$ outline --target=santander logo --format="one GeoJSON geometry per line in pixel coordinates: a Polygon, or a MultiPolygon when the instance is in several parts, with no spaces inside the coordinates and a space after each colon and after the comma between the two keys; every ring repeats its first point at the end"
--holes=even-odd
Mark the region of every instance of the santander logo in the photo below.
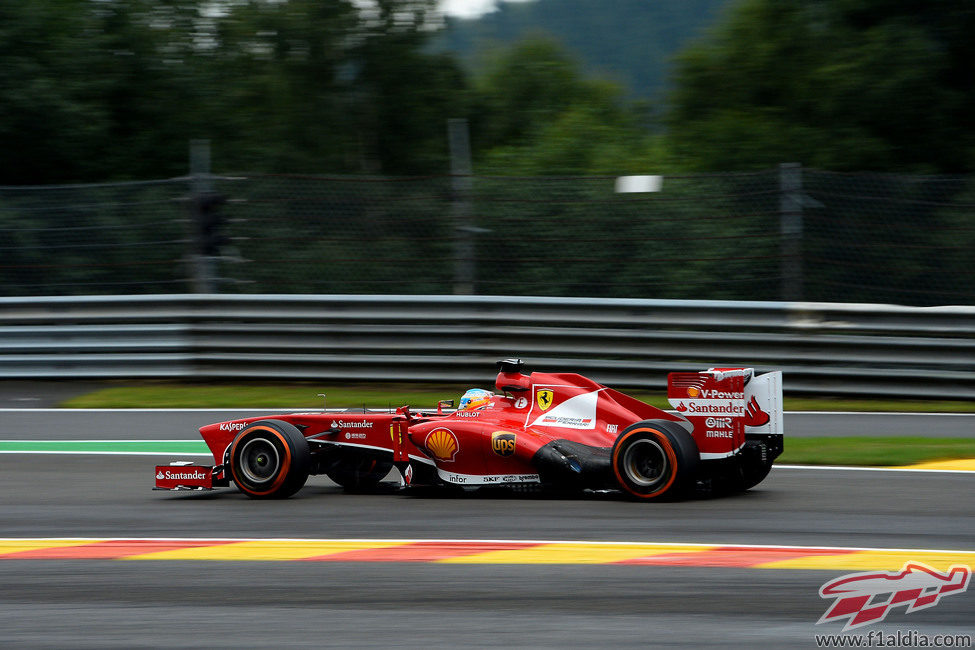
{"type": "Polygon", "coordinates": [[[204,471],[198,470],[178,472],[167,470],[164,472],[160,470],[157,473],[155,478],[158,480],[202,480],[207,478],[209,476],[204,471]]]}

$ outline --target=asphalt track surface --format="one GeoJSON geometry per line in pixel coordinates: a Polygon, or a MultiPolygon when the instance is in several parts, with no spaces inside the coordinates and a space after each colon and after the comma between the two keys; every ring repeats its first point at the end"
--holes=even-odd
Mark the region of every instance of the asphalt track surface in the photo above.
{"type": "MultiPolygon", "coordinates": [[[[464,565],[387,563],[105,561],[97,560],[0,561],[0,647],[87,648],[458,647],[815,647],[815,634],[839,633],[839,625],[814,625],[829,603],[818,596],[819,586],[846,571],[587,565],[464,565]]],[[[790,469],[778,468],[754,491],[732,498],[642,505],[600,495],[577,498],[475,494],[442,497],[404,495],[389,489],[376,494],[348,495],[323,478],[313,477],[296,498],[281,502],[250,501],[230,488],[211,494],[177,494],[151,491],[153,465],[173,458],[141,456],[0,455],[0,537],[229,537],[562,540],[834,546],[912,549],[975,550],[975,475],[959,473],[790,469]]],[[[0,438],[62,439],[183,437],[184,417],[213,421],[213,413],[119,413],[116,420],[101,414],[61,413],[53,424],[40,411],[24,411],[27,427],[7,411],[0,413],[0,438]]],[[[975,588],[925,611],[893,614],[875,630],[911,630],[931,634],[975,634],[975,588]]]]}
{"type": "MultiPolygon", "coordinates": [[[[148,410],[127,409],[89,410],[38,408],[0,408],[0,439],[76,439],[87,437],[102,439],[199,439],[197,428],[210,423],[238,418],[291,412],[295,409],[182,409],[148,410]]],[[[834,413],[824,412],[785,412],[784,427],[789,437],[885,436],[967,438],[975,437],[975,414],[834,413]]]]}

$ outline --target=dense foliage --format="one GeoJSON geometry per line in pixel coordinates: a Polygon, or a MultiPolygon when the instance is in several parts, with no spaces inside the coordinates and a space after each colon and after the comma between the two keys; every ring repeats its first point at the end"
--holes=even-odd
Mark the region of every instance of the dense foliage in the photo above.
{"type": "Polygon", "coordinates": [[[0,4],[0,158],[0,185],[172,176],[187,172],[187,142],[194,137],[213,140],[215,169],[259,169],[267,171],[421,173],[443,171],[446,154],[444,120],[464,113],[464,80],[452,57],[425,51],[435,0],[378,0],[366,11],[351,0],[269,2],[262,0],[228,2],[197,0],[15,0],[0,4]]]}
{"type": "Polygon", "coordinates": [[[6,293],[183,290],[194,275],[195,235],[185,182],[24,190],[10,186],[183,177],[190,139],[210,139],[215,172],[241,174],[224,180],[231,234],[243,250],[220,260],[240,291],[447,291],[455,280],[458,232],[471,232],[479,292],[775,299],[785,258],[801,256],[806,298],[921,303],[972,302],[972,188],[963,175],[975,172],[975,8],[969,0],[546,0],[510,5],[476,23],[444,22],[430,0],[11,0],[0,4],[0,275],[6,293]],[[777,163],[795,161],[805,165],[801,251],[783,252],[777,163]],[[457,116],[469,120],[476,182],[458,226],[458,199],[449,176],[446,122],[457,116]],[[665,191],[655,195],[619,196],[612,189],[615,174],[664,173],[665,191]],[[680,55],[666,101],[660,94],[665,57],[717,16],[720,24],[680,55]],[[468,67],[447,46],[466,30],[479,53],[468,67]],[[481,37],[495,34],[500,46],[481,49],[481,37]],[[528,25],[542,21],[549,35],[531,34],[528,25]],[[851,171],[911,173],[852,175],[851,171]],[[718,176],[693,172],[751,172],[718,176]]]}
{"type": "Polygon", "coordinates": [[[656,99],[667,85],[667,78],[673,56],[718,20],[735,0],[535,0],[531,2],[499,2],[495,11],[475,19],[450,19],[447,28],[434,42],[437,46],[456,53],[474,70],[482,68],[492,52],[506,48],[525,39],[544,38],[556,40],[579,60],[585,73],[617,81],[633,97],[656,99]]]}
{"type": "Polygon", "coordinates": [[[11,0],[0,7],[0,185],[176,176],[185,173],[187,142],[195,137],[213,140],[215,169],[313,173],[424,174],[447,171],[446,119],[469,118],[478,171],[527,174],[612,173],[651,170],[735,170],[766,167],[786,160],[834,170],[969,172],[975,164],[975,84],[973,80],[975,9],[967,0],[896,2],[886,0],[672,0],[666,2],[562,0],[507,4],[477,21],[442,20],[432,0],[221,0],[11,0]],[[669,99],[635,100],[660,90],[668,56],[716,19],[720,25],[680,56],[669,99]],[[468,72],[449,48],[479,52],[468,72]]]}
{"type": "Polygon", "coordinates": [[[761,168],[787,159],[834,170],[877,170],[927,172],[970,172],[975,166],[975,40],[975,6],[968,0],[745,0],[713,36],[683,54],[679,63],[669,123],[669,141],[677,159],[690,168],[706,170],[761,168]]]}

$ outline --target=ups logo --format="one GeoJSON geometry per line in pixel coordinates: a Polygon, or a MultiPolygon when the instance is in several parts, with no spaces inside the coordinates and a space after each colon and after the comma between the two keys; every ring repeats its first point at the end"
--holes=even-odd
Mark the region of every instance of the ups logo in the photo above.
{"type": "Polygon", "coordinates": [[[500,431],[492,434],[492,450],[498,455],[504,457],[510,456],[514,454],[516,447],[516,434],[509,432],[500,431]]]}

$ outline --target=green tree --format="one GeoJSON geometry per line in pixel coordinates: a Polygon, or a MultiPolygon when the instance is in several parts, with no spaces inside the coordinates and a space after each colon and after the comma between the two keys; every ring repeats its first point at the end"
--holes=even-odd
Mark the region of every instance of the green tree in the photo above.
{"type": "Polygon", "coordinates": [[[887,0],[745,0],[719,29],[680,56],[668,122],[670,145],[682,164],[694,169],[716,170],[764,167],[788,159],[835,170],[966,171],[975,166],[975,133],[972,128],[975,88],[971,81],[971,62],[975,53],[969,34],[975,26],[975,9],[966,1],[894,2],[887,0]]]}
{"type": "Polygon", "coordinates": [[[277,3],[253,0],[231,6],[216,24],[216,41],[207,58],[214,75],[207,100],[217,168],[286,172],[322,172],[353,167],[356,159],[355,135],[349,127],[353,110],[348,85],[351,36],[357,25],[356,8],[349,2],[316,2],[309,0],[295,0],[277,3]]]}
{"type": "Polygon", "coordinates": [[[449,169],[446,136],[446,123],[449,118],[464,116],[467,111],[467,81],[454,56],[429,51],[428,43],[432,35],[431,22],[435,16],[436,0],[414,0],[410,2],[383,0],[378,3],[379,12],[376,19],[366,21],[364,38],[355,52],[358,74],[356,80],[360,140],[368,142],[365,170],[401,174],[443,173],[449,169]]]}
{"type": "Polygon", "coordinates": [[[435,40],[439,46],[456,53],[475,70],[485,65],[482,59],[493,49],[509,47],[523,40],[542,34],[559,42],[578,59],[585,73],[607,77],[619,82],[630,96],[656,100],[665,84],[672,57],[690,40],[718,18],[724,8],[736,0],[617,0],[598,2],[593,0],[534,0],[530,2],[499,2],[495,11],[473,20],[450,18],[446,28],[435,40]]]}
{"type": "Polygon", "coordinates": [[[622,89],[614,83],[584,76],[575,60],[558,44],[548,39],[537,38],[527,40],[497,54],[493,63],[475,83],[472,128],[477,170],[484,173],[554,175],[630,172],[651,169],[654,164],[653,143],[638,105],[627,100],[622,89]]]}
{"type": "Polygon", "coordinates": [[[215,145],[215,166],[259,171],[405,174],[446,171],[445,120],[464,110],[461,101],[464,82],[458,66],[451,57],[426,51],[436,0],[380,0],[370,6],[348,0],[321,2],[317,0],[252,0],[229,5],[224,14],[214,18],[213,47],[197,49],[198,66],[209,83],[202,114],[215,145]]]}
{"type": "Polygon", "coordinates": [[[51,177],[48,170],[57,169],[64,180],[82,177],[86,155],[101,153],[101,147],[92,149],[108,132],[107,120],[102,108],[88,99],[99,94],[100,81],[85,74],[90,61],[80,44],[87,34],[97,37],[96,22],[84,4],[51,0],[25,1],[0,3],[0,143],[0,183],[19,184],[51,177]]]}
{"type": "Polygon", "coordinates": [[[0,184],[29,184],[168,176],[186,172],[186,141],[193,136],[192,122],[199,117],[199,45],[206,37],[199,10],[203,4],[195,0],[115,0],[75,2],[60,0],[16,0],[0,5],[0,138],[5,143],[0,155],[0,184]]]}
{"type": "Polygon", "coordinates": [[[0,134],[0,184],[32,184],[174,176],[186,173],[187,140],[208,137],[213,143],[215,169],[310,172],[428,173],[446,171],[445,119],[464,114],[464,78],[451,56],[429,52],[426,45],[436,28],[435,0],[380,0],[368,5],[350,0],[253,0],[217,2],[202,0],[13,0],[0,4],[0,134]]]}

